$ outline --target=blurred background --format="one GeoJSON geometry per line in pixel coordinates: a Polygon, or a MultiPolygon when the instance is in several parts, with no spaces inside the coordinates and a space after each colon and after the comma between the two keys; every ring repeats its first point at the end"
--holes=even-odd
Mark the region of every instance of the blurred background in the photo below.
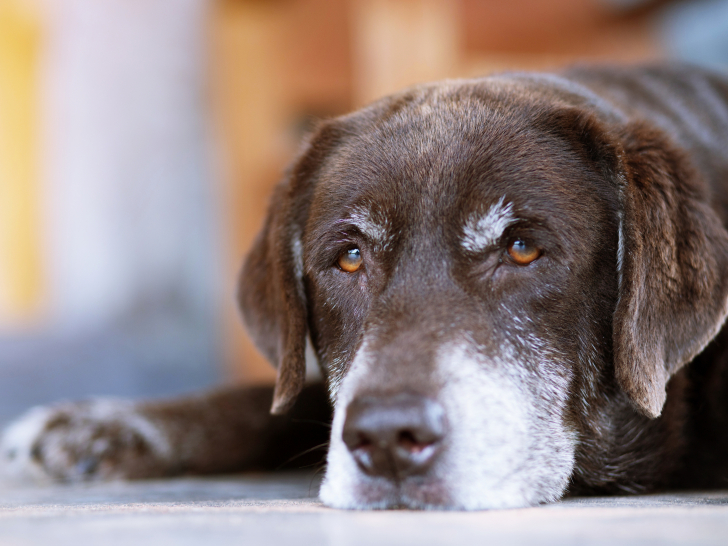
{"type": "Polygon", "coordinates": [[[248,341],[234,306],[235,277],[262,219],[269,194],[305,132],[317,118],[340,114],[411,83],[448,77],[476,76],[507,69],[547,69],[582,60],[627,62],[676,57],[723,68],[728,61],[728,0],[678,2],[623,0],[0,0],[0,424],[32,404],[91,395],[144,396],[172,395],[223,383],[272,382],[274,373],[248,341]]]}

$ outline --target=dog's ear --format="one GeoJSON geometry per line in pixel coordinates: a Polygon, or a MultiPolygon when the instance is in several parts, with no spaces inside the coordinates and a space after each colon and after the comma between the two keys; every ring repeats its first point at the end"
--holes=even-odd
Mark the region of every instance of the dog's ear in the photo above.
{"type": "Polygon", "coordinates": [[[672,374],[694,358],[718,332],[726,318],[728,293],[728,235],[717,215],[709,206],[708,191],[704,181],[685,155],[658,132],[642,124],[631,124],[619,137],[623,152],[620,163],[621,207],[618,259],[619,298],[614,315],[613,340],[616,379],[639,411],[652,418],[659,416],[666,398],[666,384],[672,374]]]}
{"type": "Polygon", "coordinates": [[[613,319],[613,352],[616,379],[638,411],[652,418],[659,416],[666,398],[666,384],[672,375],[696,356],[719,331],[728,313],[728,234],[717,215],[709,206],[709,191],[704,180],[686,155],[661,133],[642,123],[630,123],[625,126],[598,121],[589,108],[565,107],[555,111],[547,110],[541,121],[541,127],[564,138],[607,178],[613,181],[619,194],[618,299],[613,319]]]}
{"type": "Polygon", "coordinates": [[[305,359],[306,340],[308,335],[307,312],[303,282],[302,238],[317,174],[325,156],[336,143],[338,138],[334,123],[324,122],[311,136],[304,145],[302,152],[287,173],[284,179],[275,189],[264,225],[246,259],[239,281],[238,300],[246,326],[258,348],[278,370],[271,413],[284,414],[293,404],[304,385],[306,364],[305,359]]]}

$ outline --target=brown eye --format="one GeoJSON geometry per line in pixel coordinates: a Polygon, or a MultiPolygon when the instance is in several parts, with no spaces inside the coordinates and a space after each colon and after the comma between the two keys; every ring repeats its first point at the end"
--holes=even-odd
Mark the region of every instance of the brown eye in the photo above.
{"type": "Polygon", "coordinates": [[[337,261],[338,266],[344,271],[351,273],[356,272],[361,266],[362,262],[361,251],[357,248],[353,248],[346,251],[340,255],[337,261]]]}
{"type": "Polygon", "coordinates": [[[517,265],[527,265],[539,258],[541,254],[540,249],[532,245],[521,239],[514,239],[509,245],[507,251],[510,256],[517,265]]]}

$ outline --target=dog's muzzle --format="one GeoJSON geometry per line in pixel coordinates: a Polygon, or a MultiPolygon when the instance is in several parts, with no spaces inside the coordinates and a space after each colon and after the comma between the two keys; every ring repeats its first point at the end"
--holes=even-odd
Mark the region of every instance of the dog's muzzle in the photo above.
{"type": "Polygon", "coordinates": [[[447,427],[444,410],[439,403],[421,395],[410,393],[400,393],[391,396],[370,395],[357,397],[348,405],[343,432],[343,440],[360,469],[368,475],[382,477],[398,481],[409,476],[424,475],[441,452],[447,427]]]}

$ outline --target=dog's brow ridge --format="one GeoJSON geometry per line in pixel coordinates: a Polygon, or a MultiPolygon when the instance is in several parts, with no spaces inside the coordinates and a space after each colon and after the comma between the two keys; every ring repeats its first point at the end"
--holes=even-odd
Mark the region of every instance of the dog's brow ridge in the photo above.
{"type": "Polygon", "coordinates": [[[472,214],[466,221],[463,232],[462,245],[466,250],[473,252],[479,252],[495,244],[509,225],[515,221],[515,219],[512,213],[513,208],[511,203],[505,203],[505,198],[501,197],[499,201],[491,207],[485,215],[477,214],[472,214]]]}
{"type": "Polygon", "coordinates": [[[389,242],[390,236],[386,222],[379,222],[372,218],[372,216],[367,210],[360,208],[356,208],[349,215],[348,220],[362,232],[362,234],[371,239],[374,243],[383,247],[387,246],[389,242]]]}

